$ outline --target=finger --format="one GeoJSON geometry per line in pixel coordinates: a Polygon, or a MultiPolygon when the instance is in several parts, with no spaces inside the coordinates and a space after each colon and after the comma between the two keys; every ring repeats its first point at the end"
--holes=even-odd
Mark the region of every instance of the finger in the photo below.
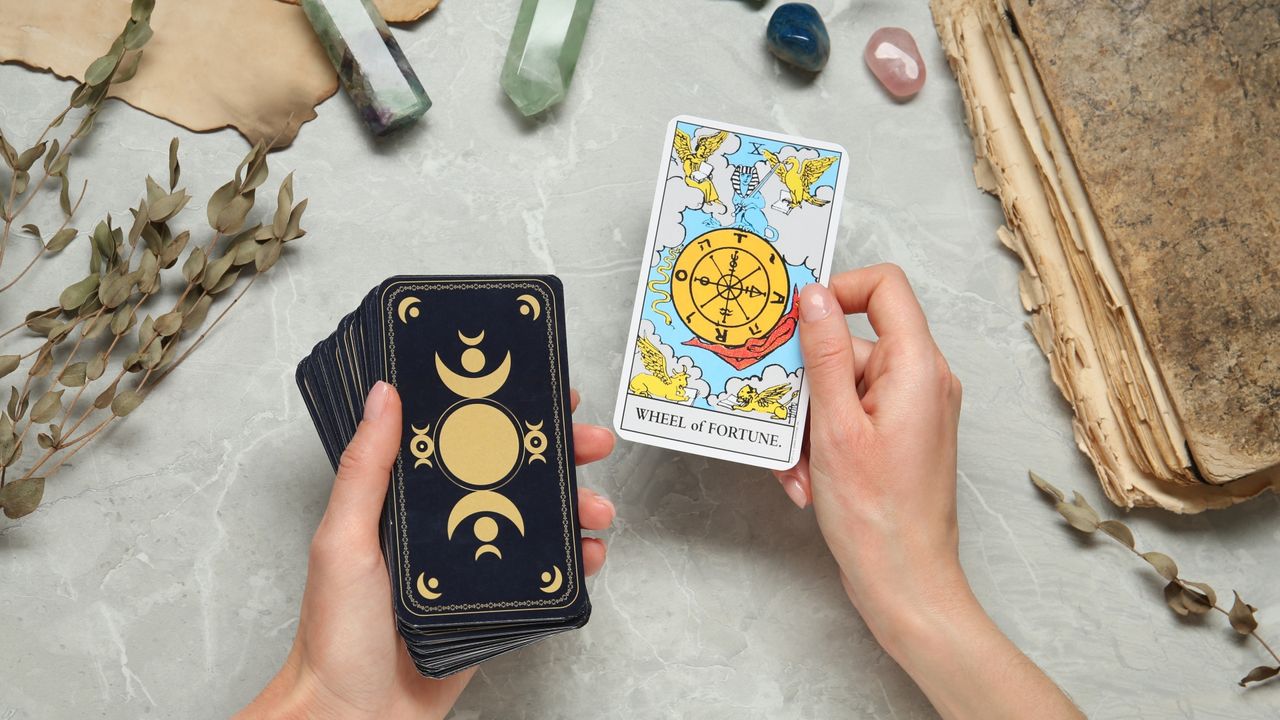
{"type": "Polygon", "coordinates": [[[580,396],[579,392],[575,389],[571,389],[570,393],[571,409],[571,413],[575,412],[580,402],[580,396]]]}
{"type": "Polygon", "coordinates": [[[341,458],[322,525],[326,532],[334,532],[353,542],[367,541],[377,543],[379,519],[388,485],[391,469],[398,451],[401,433],[401,404],[397,392],[390,384],[379,381],[370,391],[365,403],[364,416],[341,458]]]}
{"type": "Polygon", "coordinates": [[[606,498],[590,490],[583,488],[578,488],[578,514],[581,527],[586,530],[597,531],[605,530],[611,525],[616,513],[614,505],[606,498]]]}
{"type": "Polygon", "coordinates": [[[598,461],[608,456],[612,451],[616,441],[612,432],[608,429],[600,426],[582,423],[575,423],[573,427],[575,464],[582,465],[598,461]]]}
{"type": "Polygon", "coordinates": [[[925,316],[904,272],[898,266],[891,264],[880,264],[839,274],[831,278],[830,286],[845,313],[865,313],[879,338],[899,336],[932,339],[925,316]]]}
{"type": "Polygon", "coordinates": [[[854,351],[845,317],[832,292],[820,284],[814,283],[804,286],[800,296],[800,345],[805,363],[805,371],[810,381],[810,405],[815,428],[822,428],[822,432],[842,432],[848,429],[849,423],[865,419],[855,387],[854,351]]]}
{"type": "Polygon", "coordinates": [[[803,509],[811,503],[811,483],[807,443],[806,439],[806,446],[802,451],[800,460],[792,469],[773,472],[787,495],[798,508],[803,509]]]}
{"type": "Polygon", "coordinates": [[[588,578],[601,570],[605,562],[607,552],[605,543],[597,538],[582,538],[582,559],[584,572],[588,578]]]}
{"type": "Polygon", "coordinates": [[[863,377],[867,363],[875,347],[875,342],[870,340],[854,336],[851,343],[854,359],[853,359],[855,378],[859,380],[863,377]]]}

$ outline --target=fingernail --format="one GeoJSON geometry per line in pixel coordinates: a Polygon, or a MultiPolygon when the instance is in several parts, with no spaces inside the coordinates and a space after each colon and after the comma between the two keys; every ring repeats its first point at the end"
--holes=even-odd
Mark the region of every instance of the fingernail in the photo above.
{"type": "Polygon", "coordinates": [[[782,485],[785,491],[788,496],[798,508],[803,509],[807,506],[808,502],[806,494],[797,477],[790,474],[785,474],[782,479],[782,485]]]}
{"type": "Polygon", "coordinates": [[[616,509],[613,503],[608,499],[597,494],[595,497],[596,502],[605,509],[607,509],[611,516],[616,515],[616,509]]]}
{"type": "Polygon", "coordinates": [[[802,318],[806,322],[814,322],[822,320],[831,313],[833,304],[832,297],[828,289],[820,285],[815,284],[806,287],[801,294],[801,305],[800,310],[802,318]]]}
{"type": "Polygon", "coordinates": [[[390,385],[383,381],[378,381],[370,391],[366,399],[363,416],[363,420],[372,421],[377,419],[385,408],[390,392],[390,385]]]}

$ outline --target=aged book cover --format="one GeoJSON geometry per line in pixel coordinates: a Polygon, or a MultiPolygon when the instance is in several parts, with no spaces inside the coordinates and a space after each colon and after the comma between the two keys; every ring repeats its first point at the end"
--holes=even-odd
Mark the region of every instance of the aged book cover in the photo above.
{"type": "Polygon", "coordinates": [[[998,233],[1026,264],[1020,289],[1036,339],[1048,357],[1055,381],[1076,410],[1076,439],[1093,460],[1109,498],[1121,505],[1157,505],[1184,512],[1232,504],[1280,482],[1280,366],[1267,355],[1280,344],[1280,262],[1274,194],[1280,170],[1276,133],[1279,41],[1278,17],[1250,17],[1247,11],[1205,17],[1193,3],[1173,2],[1127,10],[1096,0],[1064,6],[1000,0],[933,0],[935,23],[964,96],[977,159],[975,171],[979,184],[1000,197],[1009,224],[998,233]]]}

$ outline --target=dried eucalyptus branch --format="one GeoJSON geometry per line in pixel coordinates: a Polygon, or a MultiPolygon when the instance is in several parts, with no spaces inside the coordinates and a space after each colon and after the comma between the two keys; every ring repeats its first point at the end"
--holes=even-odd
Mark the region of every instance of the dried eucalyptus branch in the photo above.
{"type": "MultiPolygon", "coordinates": [[[[0,332],[0,377],[21,376],[9,389],[7,403],[0,407],[0,508],[9,519],[32,513],[42,499],[46,480],[111,425],[137,408],[148,393],[198,347],[261,275],[280,260],[285,244],[305,235],[299,224],[308,201],[293,204],[292,174],[279,185],[275,213],[266,222],[246,227],[257,190],[268,179],[267,148],[257,144],[236,168],[234,177],[216,190],[207,204],[207,220],[212,231],[203,244],[192,243],[192,230],[177,230],[170,225],[191,198],[178,184],[181,172],[176,137],[169,145],[167,190],[148,175],[143,199],[130,211],[132,218],[127,229],[108,215],[89,232],[89,273],[61,291],[55,305],[30,311],[18,325],[0,332]],[[207,328],[204,323],[216,298],[239,288],[207,328]],[[165,281],[178,283],[173,292],[161,293],[165,281]],[[25,341],[28,349],[12,349],[25,341]]],[[[43,256],[61,251],[80,234],[69,224],[88,187],[84,183],[73,205],[66,173],[71,145],[88,131],[113,82],[123,82],[135,74],[142,46],[152,36],[148,22],[154,0],[133,0],[130,19],[106,55],[93,61],[65,109],[48,125],[34,146],[18,154],[0,132],[0,151],[11,170],[8,191],[0,191],[0,263],[17,218],[50,176],[60,179],[59,200],[65,219],[46,242],[39,227],[28,223],[21,228],[41,242],[36,254],[13,279],[0,284],[0,293],[9,290],[43,256]],[[76,108],[88,108],[78,127],[64,143],[44,139],[76,108]],[[43,156],[45,173],[32,184],[29,169],[43,156]]]]}
{"type": "Polygon", "coordinates": [[[134,0],[129,18],[107,53],[93,61],[86,70],[84,82],[80,83],[72,94],[66,107],[54,117],[31,146],[19,152],[0,130],[0,155],[10,171],[6,188],[0,187],[0,269],[19,218],[46,181],[55,177],[60,185],[59,203],[65,218],[61,225],[46,239],[37,225],[29,223],[21,226],[22,230],[34,237],[38,245],[33,256],[16,276],[0,282],[0,294],[10,289],[45,255],[59,252],[76,238],[76,231],[68,225],[86,191],[83,184],[73,204],[68,169],[73,145],[91,130],[102,104],[114,84],[127,82],[135,75],[142,55],[142,47],[153,37],[149,22],[155,0],[134,0]],[[81,108],[85,109],[77,126],[64,141],[48,136],[65,121],[72,111],[81,108]],[[32,167],[43,158],[41,174],[32,182],[32,167]]]}
{"type": "Polygon", "coordinates": [[[206,208],[211,232],[205,244],[193,246],[178,263],[193,234],[188,230],[175,231],[169,224],[191,198],[178,184],[177,139],[170,143],[168,190],[147,176],[145,198],[133,209],[130,227],[116,226],[110,214],[91,232],[89,273],[60,292],[57,306],[32,311],[18,327],[44,338],[29,352],[0,355],[0,378],[25,368],[25,377],[10,388],[8,402],[0,416],[0,508],[13,519],[32,512],[42,499],[45,480],[115,421],[136,409],[150,390],[197,348],[257,279],[280,259],[285,244],[305,235],[299,224],[308,201],[293,202],[292,175],[287,176],[277,190],[277,207],[269,223],[245,227],[257,190],[269,176],[266,147],[257,144],[237,167],[234,178],[215,191],[206,208]],[[213,322],[194,340],[183,342],[202,328],[216,297],[232,289],[243,274],[248,278],[213,322]],[[181,275],[175,301],[161,297],[162,280],[181,275]],[[114,374],[107,372],[116,357],[123,356],[114,374]],[[34,433],[36,447],[24,455],[34,433]]]}
{"type": "Polygon", "coordinates": [[[1237,683],[1242,687],[1267,680],[1280,674],[1280,656],[1257,632],[1256,608],[1244,602],[1238,592],[1233,591],[1234,601],[1230,609],[1225,609],[1218,604],[1217,594],[1209,584],[1182,579],[1175,561],[1165,554],[1153,551],[1138,552],[1133,532],[1119,520],[1102,520],[1098,514],[1077,491],[1069,502],[1064,493],[1034,472],[1029,472],[1030,479],[1037,488],[1054,499],[1056,511],[1075,529],[1088,535],[1100,531],[1145,561],[1168,583],[1164,588],[1164,599],[1169,608],[1180,616],[1202,616],[1213,610],[1225,616],[1237,634],[1254,638],[1277,663],[1275,667],[1266,665],[1255,667],[1237,683]]]}

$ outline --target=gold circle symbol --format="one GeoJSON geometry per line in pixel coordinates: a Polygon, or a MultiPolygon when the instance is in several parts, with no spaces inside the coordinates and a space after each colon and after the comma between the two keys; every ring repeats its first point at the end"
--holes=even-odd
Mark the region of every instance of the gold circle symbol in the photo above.
{"type": "Polygon", "coordinates": [[[522,444],[522,438],[513,420],[504,410],[487,402],[465,402],[456,406],[439,422],[436,450],[442,465],[449,476],[468,486],[486,488],[496,485],[507,479],[519,460],[522,444]]]}
{"type": "Polygon", "coordinates": [[[476,538],[482,542],[487,543],[492,541],[497,537],[498,531],[498,527],[497,523],[493,518],[485,516],[477,518],[473,526],[473,532],[476,538]]]}
{"type": "Polygon", "coordinates": [[[471,373],[476,373],[483,369],[485,362],[485,356],[483,352],[477,348],[471,347],[463,351],[461,355],[461,363],[464,369],[471,373]]]}
{"type": "Polygon", "coordinates": [[[721,228],[706,233],[694,239],[680,251],[672,270],[671,288],[674,307],[690,330],[705,342],[732,347],[744,345],[750,340],[768,335],[785,313],[790,293],[789,278],[785,262],[768,241],[750,232],[732,228],[721,228]]]}

